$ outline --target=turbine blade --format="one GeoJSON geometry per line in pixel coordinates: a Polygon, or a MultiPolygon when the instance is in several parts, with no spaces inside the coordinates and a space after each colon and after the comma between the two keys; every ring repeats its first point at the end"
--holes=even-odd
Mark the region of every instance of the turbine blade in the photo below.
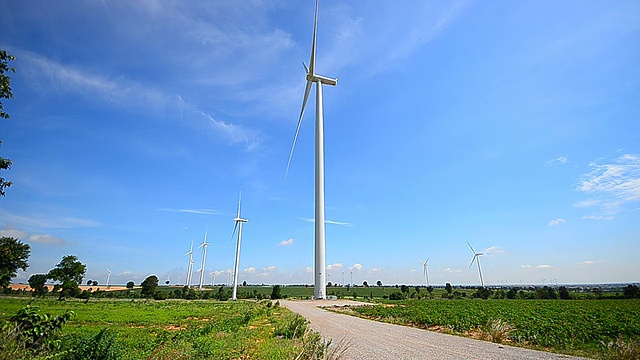
{"type": "Polygon", "coordinates": [[[469,270],[470,269],[477,257],[475,254],[469,266],[469,270]]]}
{"type": "Polygon", "coordinates": [[[311,55],[309,67],[309,73],[311,76],[315,75],[315,68],[316,46],[317,33],[318,15],[318,0],[316,0],[315,14],[314,23],[314,27],[313,38],[311,55]]]}
{"type": "Polygon", "coordinates": [[[240,193],[239,197],[237,213],[237,218],[240,218],[241,208],[241,193],[240,193]]]}
{"type": "Polygon", "coordinates": [[[236,221],[235,224],[232,234],[231,239],[233,240],[234,237],[237,229],[238,227],[238,223],[240,222],[236,221]]]}
{"type": "Polygon", "coordinates": [[[476,255],[476,252],[469,242],[467,240],[467,243],[474,255],[476,255]]]}
{"type": "Polygon", "coordinates": [[[303,61],[302,64],[305,70],[306,74],[309,74],[309,69],[303,61]]]}
{"type": "Polygon", "coordinates": [[[305,108],[307,103],[312,83],[313,82],[307,81],[307,83],[304,96],[301,110],[296,130],[293,141],[292,146],[286,168],[285,178],[287,177],[291,161],[297,140],[299,133],[304,113],[305,108]]]}

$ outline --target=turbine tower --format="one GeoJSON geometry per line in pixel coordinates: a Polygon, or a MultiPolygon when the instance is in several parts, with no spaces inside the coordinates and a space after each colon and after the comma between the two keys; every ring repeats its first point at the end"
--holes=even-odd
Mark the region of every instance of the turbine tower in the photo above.
{"type": "Polygon", "coordinates": [[[106,280],[105,284],[106,282],[106,287],[109,288],[110,288],[109,281],[110,281],[111,271],[110,269],[107,269],[107,275],[106,280]]]}
{"type": "Polygon", "coordinates": [[[237,216],[234,220],[235,224],[232,236],[235,235],[236,229],[238,230],[238,234],[237,241],[235,262],[233,282],[232,300],[237,300],[237,293],[238,277],[239,263],[240,253],[242,234],[242,224],[249,220],[241,218],[241,195],[240,193],[237,211],[237,216]]]}
{"type": "Polygon", "coordinates": [[[202,266],[200,270],[200,275],[199,290],[203,290],[204,278],[205,270],[206,258],[206,254],[207,248],[209,245],[207,242],[207,235],[208,229],[207,231],[206,229],[203,243],[198,247],[203,247],[203,255],[202,266]]]}
{"type": "Polygon", "coordinates": [[[287,175],[298,136],[306,105],[312,85],[315,83],[316,87],[316,115],[315,138],[315,247],[314,270],[314,299],[325,299],[326,295],[326,275],[325,268],[326,264],[325,245],[325,218],[324,195],[324,125],[323,112],[322,85],[329,85],[333,86],[337,85],[337,79],[330,78],[316,74],[316,52],[318,16],[318,0],[316,0],[315,14],[313,36],[310,61],[308,67],[303,63],[307,74],[306,77],[307,81],[301,110],[287,166],[286,173],[287,175]]]}
{"type": "Polygon", "coordinates": [[[471,250],[474,255],[470,264],[469,269],[473,265],[474,261],[477,263],[481,284],[481,285],[484,289],[484,284],[481,269],[479,257],[485,254],[476,252],[469,242],[467,240],[467,243],[469,246],[471,250]]]}
{"type": "Polygon", "coordinates": [[[186,286],[190,287],[192,278],[194,260],[193,259],[193,242],[192,240],[191,245],[189,252],[185,253],[185,256],[189,254],[189,262],[188,269],[186,277],[186,286]]]}
{"type": "Polygon", "coordinates": [[[423,262],[422,260],[421,262],[423,265],[423,276],[425,277],[425,281],[426,287],[428,287],[430,286],[429,282],[428,267],[428,263],[429,259],[428,259],[423,262]]]}

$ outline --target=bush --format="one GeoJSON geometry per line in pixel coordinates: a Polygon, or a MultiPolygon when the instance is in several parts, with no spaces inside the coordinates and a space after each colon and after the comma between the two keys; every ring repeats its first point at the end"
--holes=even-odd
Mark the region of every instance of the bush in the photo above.
{"type": "Polygon", "coordinates": [[[116,333],[105,327],[94,336],[89,335],[82,336],[73,340],[70,340],[70,350],[61,358],[64,360],[116,360],[122,358],[116,346],[116,333]]]}
{"type": "Polygon", "coordinates": [[[303,317],[297,314],[295,314],[290,320],[283,323],[277,324],[274,332],[274,336],[281,336],[287,339],[301,338],[305,334],[307,327],[307,320],[303,317]]]}

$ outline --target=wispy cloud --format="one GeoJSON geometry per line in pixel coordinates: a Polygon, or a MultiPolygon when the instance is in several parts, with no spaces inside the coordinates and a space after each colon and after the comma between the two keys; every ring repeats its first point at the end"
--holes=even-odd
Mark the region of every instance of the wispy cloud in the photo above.
{"type": "Polygon", "coordinates": [[[343,264],[341,263],[336,263],[325,266],[327,267],[325,268],[330,271],[331,270],[339,269],[343,268],[343,264]]]}
{"type": "Polygon", "coordinates": [[[566,220],[562,218],[558,218],[550,221],[549,226],[556,226],[566,222],[566,220]]]}
{"type": "Polygon", "coordinates": [[[244,273],[254,273],[256,272],[256,268],[254,267],[248,267],[243,270],[244,273]]]}
{"type": "Polygon", "coordinates": [[[28,240],[31,243],[36,243],[43,244],[60,246],[69,244],[70,243],[65,240],[60,238],[57,238],[49,234],[31,234],[28,240]]]}
{"type": "Polygon", "coordinates": [[[380,267],[376,267],[374,268],[373,268],[368,272],[373,273],[378,273],[382,271],[384,269],[380,267]]]}
{"type": "Polygon", "coordinates": [[[532,266],[528,264],[523,264],[525,265],[521,265],[521,269],[531,269],[532,267],[532,266]]]}
{"type": "Polygon", "coordinates": [[[65,216],[53,218],[47,217],[35,217],[23,216],[1,211],[0,210],[0,215],[3,219],[5,223],[18,227],[27,227],[45,229],[61,229],[84,228],[96,227],[100,225],[97,221],[69,216],[65,216]]]}
{"type": "Polygon", "coordinates": [[[579,264],[586,265],[592,265],[597,263],[600,261],[594,260],[585,260],[587,261],[583,261],[579,264]]]}
{"type": "Polygon", "coordinates": [[[284,240],[279,243],[280,246],[289,246],[293,245],[294,241],[295,240],[291,238],[289,239],[284,240]]]}
{"type": "Polygon", "coordinates": [[[623,210],[623,205],[640,200],[640,156],[632,154],[625,154],[608,163],[599,163],[594,161],[589,164],[591,171],[583,175],[579,181],[577,190],[583,192],[592,196],[593,198],[587,200],[587,204],[598,205],[599,213],[595,214],[590,214],[584,218],[597,220],[613,218],[618,213],[623,210]]]}
{"type": "MultiPolygon", "coordinates": [[[[352,224],[347,222],[342,222],[338,221],[328,220],[325,219],[325,223],[328,224],[336,225],[347,226],[347,227],[352,226],[352,224]]],[[[299,219],[306,222],[315,223],[315,219],[313,218],[306,218],[300,217],[297,219],[299,219]]]]}
{"type": "Polygon", "coordinates": [[[460,269],[446,268],[442,270],[443,272],[448,273],[460,273],[461,271],[460,269]]]}
{"type": "Polygon", "coordinates": [[[219,215],[222,213],[218,210],[214,209],[208,209],[204,208],[198,209],[176,209],[164,208],[162,209],[157,209],[160,211],[176,212],[183,213],[195,214],[206,215],[219,215]]]}
{"type": "Polygon", "coordinates": [[[349,268],[349,270],[360,270],[364,267],[359,263],[355,263],[354,265],[349,268]]]}
{"type": "Polygon", "coordinates": [[[545,166],[548,167],[565,164],[569,163],[569,159],[568,156],[564,155],[559,156],[559,157],[546,161],[545,166]]]}
{"type": "Polygon", "coordinates": [[[152,114],[157,118],[164,118],[182,121],[186,125],[190,125],[209,132],[231,144],[244,143],[249,151],[259,146],[260,138],[257,132],[242,125],[230,123],[216,118],[200,108],[185,101],[179,94],[166,92],[161,89],[155,89],[125,78],[109,78],[105,75],[93,73],[75,66],[66,65],[31,52],[21,51],[20,55],[23,62],[24,70],[31,78],[31,84],[45,91],[62,92],[68,92],[83,95],[92,101],[98,101],[107,106],[134,109],[152,114]]]}

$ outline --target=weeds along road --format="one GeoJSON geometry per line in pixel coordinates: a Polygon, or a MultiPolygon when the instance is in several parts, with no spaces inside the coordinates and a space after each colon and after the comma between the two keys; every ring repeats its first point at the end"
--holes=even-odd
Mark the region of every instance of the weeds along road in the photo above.
{"type": "Polygon", "coordinates": [[[345,300],[333,301],[294,301],[280,300],[282,305],[306,318],[310,323],[311,328],[321,334],[323,338],[332,340],[332,347],[337,348],[338,352],[344,350],[340,359],[435,359],[445,360],[454,359],[502,360],[529,359],[533,360],[548,359],[581,359],[576,357],[506,346],[500,346],[494,343],[470,339],[452,335],[447,335],[420,329],[379,322],[331,312],[322,309],[317,306],[331,306],[358,305],[363,303],[345,300]]]}

